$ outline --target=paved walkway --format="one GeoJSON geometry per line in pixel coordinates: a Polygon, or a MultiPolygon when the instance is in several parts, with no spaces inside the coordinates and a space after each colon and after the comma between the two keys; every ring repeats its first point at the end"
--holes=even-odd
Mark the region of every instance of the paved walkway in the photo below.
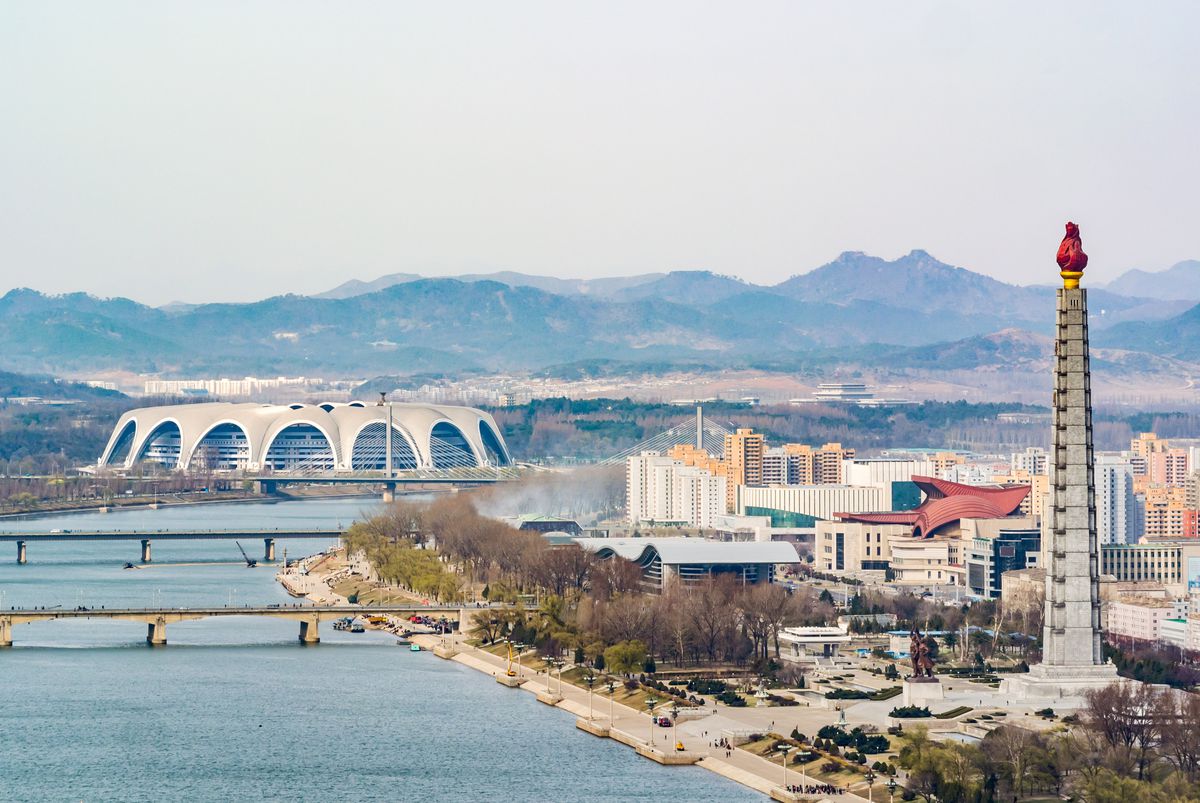
{"type": "MultiPolygon", "coordinates": [[[[698,765],[768,795],[784,783],[784,769],[778,761],[772,762],[736,747],[729,752],[712,744],[721,738],[723,731],[790,733],[794,726],[811,736],[820,726],[836,722],[837,713],[827,709],[796,707],[740,708],[716,706],[712,714],[678,724],[678,737],[687,752],[704,756],[698,765]]],[[[672,754],[675,729],[652,725],[649,715],[617,702],[612,702],[600,691],[592,695],[592,717],[599,725],[617,730],[643,745],[652,743],[656,749],[672,754]],[[610,721],[610,709],[616,719],[610,721]]],[[[498,676],[507,669],[507,660],[466,644],[456,636],[445,641],[459,651],[454,660],[482,672],[498,676]]],[[[588,716],[588,691],[563,682],[559,707],[583,718],[588,716]]],[[[535,693],[547,691],[559,693],[558,677],[547,678],[547,674],[524,666],[521,677],[528,679],[520,688],[535,693]]],[[[789,766],[787,773],[787,784],[818,783],[789,766]]],[[[849,803],[865,802],[869,798],[853,793],[820,798],[849,803]]],[[[413,638],[424,647],[430,648],[443,642],[439,636],[413,638]]],[[[865,781],[856,785],[866,795],[865,781]]]]}

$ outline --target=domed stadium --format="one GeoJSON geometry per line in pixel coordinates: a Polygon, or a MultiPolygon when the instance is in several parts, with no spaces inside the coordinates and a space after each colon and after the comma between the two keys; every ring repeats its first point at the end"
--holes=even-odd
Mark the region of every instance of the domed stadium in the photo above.
{"type": "Polygon", "coordinates": [[[387,469],[387,429],[390,414],[392,471],[435,470],[510,466],[512,461],[493,418],[480,410],[457,406],[414,404],[371,405],[357,401],[345,403],[274,405],[255,403],[198,403],[139,408],[125,413],[117,422],[99,462],[100,466],[131,468],[140,463],[154,463],[170,469],[300,473],[377,472],[387,469]]]}

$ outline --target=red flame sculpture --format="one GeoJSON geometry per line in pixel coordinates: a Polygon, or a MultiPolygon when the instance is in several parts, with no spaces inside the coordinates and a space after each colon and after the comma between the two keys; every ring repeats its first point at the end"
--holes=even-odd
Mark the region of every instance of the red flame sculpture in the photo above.
{"type": "Polygon", "coordinates": [[[1072,222],[1066,222],[1066,233],[1060,245],[1057,255],[1057,262],[1060,268],[1060,272],[1068,288],[1078,287],[1079,281],[1088,262],[1088,258],[1082,249],[1079,227],[1072,222]]]}

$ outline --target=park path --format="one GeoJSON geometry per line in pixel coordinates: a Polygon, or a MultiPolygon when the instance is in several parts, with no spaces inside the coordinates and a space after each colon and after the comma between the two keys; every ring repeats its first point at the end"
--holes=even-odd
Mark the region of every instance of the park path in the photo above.
{"type": "MultiPolygon", "coordinates": [[[[782,765],[737,748],[727,751],[712,744],[720,739],[723,731],[791,732],[791,727],[769,728],[771,717],[789,717],[788,722],[802,713],[809,722],[818,718],[831,725],[834,720],[833,712],[821,709],[810,709],[793,714],[791,708],[732,709],[719,706],[714,714],[679,724],[678,734],[687,751],[704,757],[696,764],[767,795],[784,784],[784,769],[782,765]]],[[[599,691],[591,695],[592,719],[600,726],[613,728],[630,741],[653,747],[668,754],[672,753],[674,728],[655,727],[646,713],[609,699],[599,691]],[[610,709],[615,717],[610,721],[610,709]]],[[[432,649],[435,645],[446,644],[458,651],[453,660],[484,673],[498,676],[507,670],[507,659],[469,645],[459,636],[443,638],[433,636],[413,638],[425,648],[432,649]]],[[[563,682],[559,707],[585,720],[589,713],[589,691],[563,682]]],[[[544,692],[559,693],[559,680],[533,668],[523,666],[521,676],[528,679],[520,688],[536,694],[544,692]]],[[[812,798],[847,803],[867,803],[868,798],[851,791],[842,794],[812,798]]],[[[794,784],[804,783],[801,773],[789,767],[787,771],[787,783],[794,784]]],[[[857,784],[866,792],[866,783],[857,784]]]]}

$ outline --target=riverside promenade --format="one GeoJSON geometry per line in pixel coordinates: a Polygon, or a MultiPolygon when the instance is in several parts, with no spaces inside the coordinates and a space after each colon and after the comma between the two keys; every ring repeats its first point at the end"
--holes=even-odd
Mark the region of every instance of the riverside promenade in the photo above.
{"type": "MultiPolygon", "coordinates": [[[[711,712],[698,719],[679,722],[678,733],[688,760],[677,761],[672,740],[676,729],[654,726],[648,714],[617,702],[610,704],[615,716],[609,720],[610,701],[599,689],[592,693],[592,719],[588,721],[588,691],[567,682],[560,683],[557,676],[550,678],[544,673],[525,666],[515,687],[536,695],[538,699],[578,716],[577,726],[590,733],[605,736],[633,748],[640,756],[655,753],[667,757],[666,763],[695,764],[779,801],[836,801],[840,803],[870,803],[865,781],[857,782],[843,795],[792,795],[784,792],[785,772],[778,759],[771,761],[735,747],[729,751],[712,743],[732,734],[766,733],[789,734],[794,726],[811,735],[824,725],[835,724],[837,715],[829,709],[803,706],[792,707],[732,708],[714,704],[711,712]]],[[[350,568],[364,575],[372,574],[369,565],[328,554],[307,557],[294,568],[295,576],[276,575],[278,580],[293,593],[324,604],[345,605],[346,599],[333,591],[331,581],[350,568]],[[305,588],[289,586],[287,581],[303,575],[305,588]]],[[[468,644],[463,632],[443,635],[412,635],[411,640],[428,652],[497,678],[506,673],[508,660],[468,644]]],[[[820,783],[803,775],[798,765],[788,765],[787,784],[820,783]]],[[[461,612],[462,630],[468,630],[469,615],[485,609],[466,609],[461,612]]],[[[881,802],[885,793],[877,784],[874,799],[881,802]]]]}
{"type": "MultiPolygon", "coordinates": [[[[865,781],[839,795],[800,796],[783,793],[785,771],[779,760],[771,761],[735,747],[731,750],[712,746],[714,742],[731,733],[787,733],[802,720],[830,724],[834,718],[828,710],[771,707],[734,709],[716,705],[713,713],[678,724],[678,736],[684,747],[683,755],[697,757],[682,763],[693,763],[780,801],[838,801],[842,803],[868,803],[865,781]]],[[[609,700],[600,690],[593,693],[591,727],[584,727],[588,722],[588,691],[565,682],[560,685],[557,678],[526,667],[518,680],[519,688],[580,718],[579,727],[585,731],[605,735],[646,755],[647,748],[670,759],[675,757],[672,741],[676,729],[655,727],[646,713],[609,700]],[[610,721],[610,706],[615,714],[610,721]]],[[[435,654],[497,678],[504,674],[508,665],[507,660],[467,644],[461,635],[449,636],[414,636],[413,641],[435,654]]],[[[788,765],[787,784],[819,783],[811,779],[805,780],[798,766],[788,765]]]]}

